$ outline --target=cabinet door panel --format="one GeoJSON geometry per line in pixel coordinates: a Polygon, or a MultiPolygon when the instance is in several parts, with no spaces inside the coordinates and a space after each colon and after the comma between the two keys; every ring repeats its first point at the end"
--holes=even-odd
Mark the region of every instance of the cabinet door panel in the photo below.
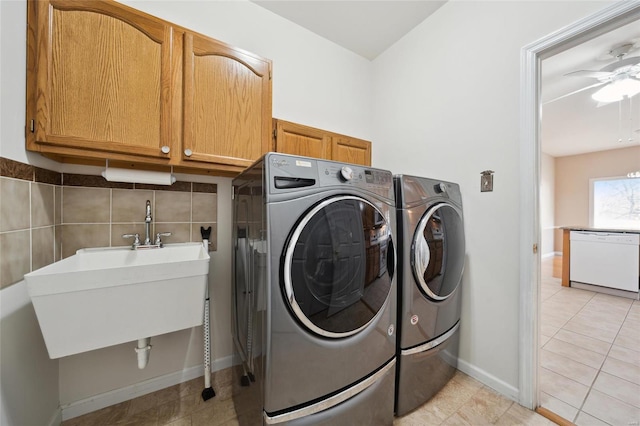
{"type": "Polygon", "coordinates": [[[171,45],[172,30],[170,26],[124,8],[116,3],[98,2],[38,1],[38,46],[36,142],[46,144],[168,158],[159,148],[165,145],[170,147],[171,45]]]}
{"type": "Polygon", "coordinates": [[[271,102],[270,63],[211,39],[192,34],[185,34],[184,97],[184,125],[183,142],[185,150],[190,150],[184,155],[183,160],[241,166],[248,166],[268,150],[271,125],[271,102]]]}
{"type": "Polygon", "coordinates": [[[364,165],[371,165],[371,144],[370,142],[353,138],[334,136],[332,139],[332,156],[335,161],[364,165]]]}
{"type": "Polygon", "coordinates": [[[331,138],[327,132],[317,129],[280,120],[277,121],[276,151],[289,154],[325,159],[331,159],[331,138]]]}

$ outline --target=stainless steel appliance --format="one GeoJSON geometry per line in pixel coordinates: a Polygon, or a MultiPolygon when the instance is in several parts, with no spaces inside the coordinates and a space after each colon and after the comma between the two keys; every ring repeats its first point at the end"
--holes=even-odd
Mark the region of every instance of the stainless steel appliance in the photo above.
{"type": "Polygon", "coordinates": [[[234,280],[233,289],[234,341],[239,358],[235,373],[234,401],[240,424],[344,424],[391,425],[393,421],[393,393],[395,373],[396,319],[396,296],[394,234],[396,223],[392,174],[387,171],[271,152],[233,180],[234,200],[234,280]]]}
{"type": "Polygon", "coordinates": [[[408,413],[428,400],[443,387],[456,371],[458,351],[462,275],[465,261],[465,244],[460,190],[457,184],[431,179],[398,174],[394,179],[396,194],[399,242],[398,247],[398,327],[396,393],[395,409],[398,416],[408,413]]]}

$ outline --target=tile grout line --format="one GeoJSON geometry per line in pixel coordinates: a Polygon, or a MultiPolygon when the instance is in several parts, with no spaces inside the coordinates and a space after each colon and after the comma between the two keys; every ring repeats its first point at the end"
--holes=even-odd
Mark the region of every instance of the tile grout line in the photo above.
{"type": "MultiPolygon", "coordinates": [[[[32,199],[33,195],[33,188],[34,182],[29,182],[29,198],[28,202],[29,206],[29,272],[33,271],[33,212],[33,204],[32,199]]],[[[34,171],[34,178],[35,176],[35,169],[34,171]]]]}
{"type": "MultiPolygon", "coordinates": [[[[588,302],[587,300],[582,306],[576,313],[572,315],[572,317],[565,321],[563,325],[553,334],[545,344],[538,349],[539,355],[542,350],[546,350],[545,348],[555,337],[560,331],[564,329],[564,326],[580,312],[588,302]]],[[[556,293],[547,299],[547,302],[550,302],[553,297],[561,293],[562,289],[561,287],[556,293]]],[[[572,407],[572,405],[564,401],[559,398],[556,398],[560,401],[572,407]]],[[[538,364],[539,368],[546,368],[541,365],[539,359],[538,364]]],[[[579,408],[575,416],[574,417],[574,421],[580,411],[579,408]]],[[[560,374],[561,376],[573,381],[574,380],[565,376],[560,374]]],[[[545,303],[542,301],[541,305],[545,303]]],[[[558,340],[562,341],[559,338],[558,340]]],[[[556,355],[563,356],[558,354],[556,355]]],[[[548,370],[552,372],[554,371],[548,370]]],[[[569,342],[564,342],[567,343],[569,342]]],[[[560,373],[555,373],[558,374],[560,373]]],[[[575,382],[578,383],[580,382],[575,382]]]]}
{"type": "MultiPolygon", "coordinates": [[[[578,315],[589,316],[591,315],[584,310],[604,304],[605,304],[605,313],[607,310],[606,301],[597,299],[599,293],[591,292],[591,297],[583,303],[580,309],[553,334],[546,343],[538,349],[543,350],[552,339],[557,339],[556,337],[560,330],[593,339],[607,344],[608,346],[605,354],[593,351],[591,351],[604,356],[589,387],[585,396],[573,419],[575,423],[581,412],[606,423],[609,424],[603,420],[590,414],[583,410],[585,404],[590,395],[593,390],[600,392],[604,395],[625,404],[633,406],[633,405],[621,400],[614,396],[594,388],[594,385],[602,373],[610,374],[612,373],[603,372],[602,368],[607,359],[612,358],[610,354],[613,348],[614,343],[619,336],[624,326],[628,319],[632,309],[636,302],[635,300],[626,307],[626,312],[622,321],[613,321],[613,324],[618,323],[617,329],[611,342],[603,340],[581,332],[566,329],[565,326],[578,315]]],[[[541,301],[541,305],[548,305],[548,303],[560,299],[557,295],[560,295],[561,289],[543,301],[541,301]]],[[[588,351],[591,350],[569,342],[563,342],[588,351]]],[[[620,377],[614,374],[613,376],[619,379],[634,383],[623,377],[620,377]]],[[[619,345],[617,346],[632,350],[634,349],[619,345]]],[[[569,380],[574,380],[563,375],[561,375],[569,380]]],[[[605,323],[609,324],[608,319],[605,323]]],[[[560,401],[567,404],[565,401],[560,401]]]]}
{"type": "MultiPolygon", "coordinates": [[[[595,292],[591,292],[591,296],[585,301],[577,312],[571,316],[570,320],[565,321],[563,325],[559,328],[544,346],[545,346],[562,330],[567,331],[571,331],[563,328],[566,325],[582,311],[595,296],[595,292]]],[[[580,408],[574,407],[567,402],[559,398],[556,398],[560,401],[574,408],[577,408],[577,411],[573,419],[574,423],[580,413],[583,405],[590,391],[591,387],[590,386],[583,400],[580,408]]],[[[570,290],[566,292],[562,292],[563,289],[561,288],[553,295],[546,300],[549,301],[555,296],[560,294],[561,292],[564,294],[570,294],[570,290]]],[[[559,373],[558,373],[555,373],[569,380],[576,381],[559,373]]],[[[545,368],[540,365],[540,362],[538,362],[539,368],[545,368]]],[[[545,348],[543,347],[539,348],[539,352],[545,348]]],[[[577,334],[584,335],[581,333],[575,333],[577,334]]],[[[572,344],[573,346],[580,347],[572,344]]],[[[566,342],[564,342],[570,344],[572,343],[566,342]]],[[[541,305],[544,303],[542,301],[541,305]]],[[[590,337],[589,335],[585,337],[590,337]]],[[[597,378],[598,373],[596,373],[597,378]]],[[[584,290],[587,291],[589,290],[584,290]]],[[[559,340],[561,339],[556,339],[559,340]]],[[[553,370],[548,370],[551,371],[553,370]]],[[[578,383],[580,382],[575,382],[578,383]]]]}
{"type": "MultiPolygon", "coordinates": [[[[576,414],[574,419],[574,423],[580,415],[580,413],[584,413],[590,415],[591,415],[583,410],[585,404],[593,388],[593,385],[597,379],[600,373],[602,366],[606,360],[607,357],[610,350],[613,345],[613,340],[602,362],[600,365],[592,382],[588,389],[586,394],[576,414]]],[[[595,292],[594,294],[590,299],[583,307],[580,311],[582,311],[595,296],[595,292]]],[[[605,423],[609,424],[609,423],[594,416],[593,417],[604,422],[605,423]]]]}
{"type": "MultiPolygon", "coordinates": [[[[558,289],[554,294],[549,297],[544,301],[541,301],[540,305],[540,315],[542,318],[542,308],[545,303],[550,303],[551,299],[561,291],[561,289],[558,289]]],[[[546,343],[539,348],[538,351],[539,352],[553,339],[562,328],[563,327],[559,327],[553,334],[546,343]]],[[[540,321],[540,324],[542,324],[542,321],[540,321]]],[[[540,335],[540,331],[538,331],[539,333],[540,335]]]]}
{"type": "MultiPolygon", "coordinates": [[[[575,417],[574,424],[580,413],[584,413],[608,424],[611,424],[604,420],[583,410],[585,404],[587,400],[590,395],[592,390],[594,390],[593,386],[599,377],[603,367],[616,340],[633,304],[632,302],[628,308],[625,317],[618,328],[618,330],[610,345],[604,358],[588,391],[575,417]]],[[[624,402],[613,396],[603,393],[610,397],[619,401],[624,402]]],[[[596,296],[594,295],[591,300],[596,296]]]]}

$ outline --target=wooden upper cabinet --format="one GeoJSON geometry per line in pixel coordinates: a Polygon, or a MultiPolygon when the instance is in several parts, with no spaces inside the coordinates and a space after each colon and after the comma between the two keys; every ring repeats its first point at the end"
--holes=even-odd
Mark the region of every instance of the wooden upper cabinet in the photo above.
{"type": "Polygon", "coordinates": [[[27,148],[61,160],[95,164],[107,159],[129,162],[130,167],[137,167],[138,162],[174,167],[183,172],[201,172],[226,175],[239,173],[271,148],[271,61],[212,39],[111,0],[28,0],[27,5],[27,148]]]}
{"type": "Polygon", "coordinates": [[[27,105],[27,149],[57,154],[98,158],[129,158],[105,155],[106,152],[155,158],[155,162],[169,159],[171,149],[172,101],[179,84],[172,80],[172,50],[179,36],[170,24],[115,2],[91,1],[48,0],[28,2],[29,41],[27,105]]]}
{"type": "Polygon", "coordinates": [[[186,32],[184,36],[184,74],[183,129],[183,146],[182,159],[184,165],[207,166],[213,163],[230,166],[239,166],[239,170],[250,165],[262,155],[270,150],[271,136],[271,61],[259,57],[198,34],[186,32]]]}
{"type": "Polygon", "coordinates": [[[332,132],[274,118],[274,143],[275,151],[288,154],[311,157],[367,166],[371,166],[371,142],[332,132]]]}
{"type": "Polygon", "coordinates": [[[346,136],[334,136],[332,139],[332,158],[336,161],[364,165],[371,165],[371,142],[346,136]]]}
{"type": "Polygon", "coordinates": [[[326,131],[281,120],[274,120],[274,125],[276,138],[275,145],[275,151],[283,153],[325,159],[331,159],[331,136],[326,131]]]}

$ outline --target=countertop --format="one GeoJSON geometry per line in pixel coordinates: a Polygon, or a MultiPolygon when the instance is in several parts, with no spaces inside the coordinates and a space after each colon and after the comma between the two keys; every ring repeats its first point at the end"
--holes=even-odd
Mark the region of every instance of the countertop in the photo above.
{"type": "Polygon", "coordinates": [[[564,230],[577,231],[605,232],[628,233],[640,234],[640,229],[615,229],[597,228],[585,226],[564,226],[560,228],[564,230]]]}

